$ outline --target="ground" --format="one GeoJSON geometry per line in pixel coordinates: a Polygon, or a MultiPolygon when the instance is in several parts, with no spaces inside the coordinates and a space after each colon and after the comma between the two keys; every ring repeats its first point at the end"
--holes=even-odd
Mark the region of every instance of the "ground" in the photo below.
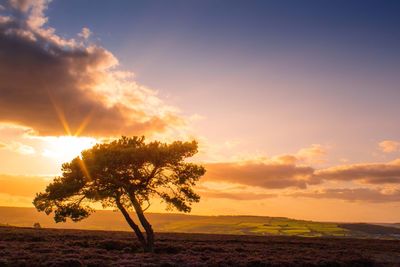
{"type": "Polygon", "coordinates": [[[133,234],[128,232],[46,229],[20,228],[13,227],[0,227],[0,266],[138,266],[400,266],[400,240],[372,240],[368,239],[301,237],[273,236],[263,236],[196,234],[158,233],[155,253],[143,253],[133,234]]]}

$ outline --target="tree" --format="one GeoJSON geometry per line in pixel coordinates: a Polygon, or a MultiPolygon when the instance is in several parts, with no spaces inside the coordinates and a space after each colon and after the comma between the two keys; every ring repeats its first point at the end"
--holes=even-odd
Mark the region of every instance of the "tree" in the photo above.
{"type": "Polygon", "coordinates": [[[204,167],[184,161],[196,154],[198,145],[196,141],[188,142],[177,141],[170,144],[155,142],[145,143],[144,137],[123,137],[110,143],[97,144],[90,149],[81,152],[81,156],[74,158],[71,162],[62,164],[62,175],[56,178],[47,187],[44,192],[36,194],[33,204],[38,211],[44,211],[47,215],[54,213],[54,222],[65,222],[68,217],[73,221],[79,221],[87,217],[94,211],[90,205],[96,202],[100,202],[104,208],[111,207],[119,209],[129,225],[135,233],[144,250],[148,252],[154,252],[154,233],[151,225],[145,216],[145,212],[150,205],[153,198],[157,197],[167,204],[167,209],[175,209],[184,212],[190,212],[192,202],[199,202],[200,197],[193,191],[193,187],[201,176],[205,173],[204,167]],[[134,210],[140,223],[146,232],[145,236],[129,214],[129,210],[134,210]]]}

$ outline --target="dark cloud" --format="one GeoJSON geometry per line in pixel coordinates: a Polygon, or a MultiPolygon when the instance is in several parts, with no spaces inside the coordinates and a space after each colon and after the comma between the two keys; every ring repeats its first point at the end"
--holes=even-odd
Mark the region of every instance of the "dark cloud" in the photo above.
{"type": "Polygon", "coordinates": [[[76,39],[66,40],[56,35],[53,29],[43,26],[47,19],[43,15],[43,11],[46,7],[46,1],[11,1],[9,7],[0,18],[0,122],[13,123],[30,127],[37,131],[41,135],[63,135],[69,132],[73,134],[80,133],[86,135],[101,135],[142,134],[150,132],[159,132],[165,130],[168,125],[175,125],[180,123],[180,119],[172,112],[156,97],[152,91],[141,86],[130,80],[129,75],[115,70],[118,62],[110,52],[101,47],[89,45],[76,39]]]}
{"type": "Polygon", "coordinates": [[[313,176],[314,169],[307,166],[297,166],[294,164],[268,163],[247,162],[242,163],[220,163],[206,164],[207,173],[203,179],[203,181],[218,181],[234,183],[265,188],[276,189],[291,187],[306,188],[307,183],[315,183],[313,176]]]}
{"type": "Polygon", "coordinates": [[[380,190],[368,188],[357,188],[353,189],[345,188],[340,189],[325,189],[321,191],[307,192],[300,192],[291,194],[290,196],[299,197],[303,197],[323,199],[337,199],[351,201],[376,202],[400,202],[400,190],[395,190],[387,193],[380,190]]]}

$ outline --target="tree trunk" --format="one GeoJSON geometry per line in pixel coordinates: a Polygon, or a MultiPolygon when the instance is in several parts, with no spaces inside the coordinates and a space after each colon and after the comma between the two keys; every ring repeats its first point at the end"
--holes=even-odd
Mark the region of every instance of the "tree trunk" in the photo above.
{"type": "Polygon", "coordinates": [[[151,225],[148,221],[144,215],[143,209],[142,208],[140,204],[134,195],[129,194],[130,199],[135,209],[138,218],[146,232],[147,244],[146,248],[145,249],[146,252],[154,252],[154,232],[151,225]]]}
{"type": "Polygon", "coordinates": [[[121,201],[117,200],[116,201],[117,206],[121,212],[131,228],[133,229],[136,235],[144,250],[146,251],[148,246],[148,243],[147,243],[145,238],[139,227],[131,218],[129,214],[125,208],[120,202],[121,201]]]}

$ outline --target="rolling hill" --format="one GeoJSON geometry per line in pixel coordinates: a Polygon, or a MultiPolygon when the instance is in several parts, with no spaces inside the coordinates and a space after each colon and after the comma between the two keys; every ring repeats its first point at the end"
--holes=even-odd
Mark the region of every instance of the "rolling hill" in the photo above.
{"type": "MultiPolygon", "coordinates": [[[[400,229],[387,224],[383,225],[367,224],[351,224],[307,221],[301,220],[297,220],[281,217],[251,216],[201,216],[181,214],[149,213],[147,215],[156,232],[188,233],[223,234],[246,235],[259,235],[264,236],[269,235],[292,236],[315,237],[346,237],[379,238],[400,239],[400,229]]],[[[88,218],[80,222],[76,223],[69,221],[57,224],[54,222],[52,217],[38,212],[33,208],[0,207],[0,225],[8,225],[24,227],[32,227],[34,223],[39,223],[44,228],[84,229],[91,230],[99,230],[132,231],[129,227],[120,213],[107,210],[101,210],[97,211],[88,218]]]]}

